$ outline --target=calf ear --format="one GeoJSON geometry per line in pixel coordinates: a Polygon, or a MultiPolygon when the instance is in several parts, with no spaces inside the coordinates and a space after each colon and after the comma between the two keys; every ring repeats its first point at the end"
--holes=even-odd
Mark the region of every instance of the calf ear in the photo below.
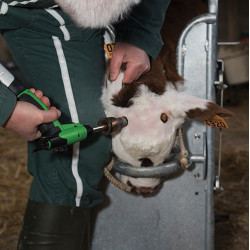
{"type": "Polygon", "coordinates": [[[202,109],[198,107],[193,109],[191,109],[185,112],[188,118],[205,120],[210,118],[215,115],[217,115],[224,118],[228,118],[232,116],[233,114],[233,113],[226,109],[216,104],[211,102],[207,102],[206,105],[205,109],[202,109]]]}

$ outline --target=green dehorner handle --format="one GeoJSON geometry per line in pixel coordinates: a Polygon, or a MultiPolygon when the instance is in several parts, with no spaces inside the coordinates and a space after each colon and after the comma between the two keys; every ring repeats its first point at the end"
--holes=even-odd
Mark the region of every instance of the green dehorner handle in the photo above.
{"type": "MultiPolygon", "coordinates": [[[[38,128],[42,134],[42,136],[37,143],[37,149],[45,149],[58,148],[72,144],[83,140],[87,138],[87,136],[97,132],[106,135],[117,133],[128,124],[126,117],[117,117],[119,118],[108,117],[100,120],[98,127],[93,128],[88,125],[83,125],[79,123],[62,124],[57,120],[53,122],[39,125],[38,128]]],[[[0,63],[0,81],[12,91],[16,95],[18,100],[23,101],[30,103],[34,105],[38,108],[42,110],[48,110],[48,107],[28,89],[17,79],[0,63]]]]}
{"type": "MultiPolygon", "coordinates": [[[[0,65],[0,82],[1,82],[6,86],[17,96],[18,100],[23,101],[30,103],[34,105],[38,108],[42,110],[48,110],[48,107],[28,89],[24,86],[22,82],[21,82],[16,78],[1,64],[0,65]]],[[[43,124],[42,124],[38,126],[38,128],[43,135],[48,135],[53,134],[56,132],[55,130],[61,129],[61,125],[59,121],[57,120],[51,123],[43,124]]]]}
{"type": "MultiPolygon", "coordinates": [[[[78,142],[85,139],[88,135],[93,133],[93,129],[87,125],[83,125],[79,123],[64,124],[62,125],[57,119],[56,121],[39,125],[38,128],[42,134],[42,137],[38,140],[37,145],[37,149],[45,149],[58,148],[78,142]]],[[[34,94],[28,89],[16,78],[0,63],[0,81],[12,91],[16,95],[18,100],[23,101],[30,103],[34,105],[38,108],[42,110],[48,110],[48,107],[34,94]]]]}

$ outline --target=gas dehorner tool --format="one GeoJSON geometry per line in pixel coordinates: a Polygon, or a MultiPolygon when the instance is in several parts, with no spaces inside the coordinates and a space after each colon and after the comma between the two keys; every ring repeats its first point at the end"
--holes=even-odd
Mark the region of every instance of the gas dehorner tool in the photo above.
{"type": "MultiPolygon", "coordinates": [[[[128,124],[126,117],[121,117],[117,118],[111,117],[100,119],[96,127],[92,127],[88,125],[83,125],[79,123],[62,124],[57,120],[53,122],[39,125],[38,128],[42,134],[41,138],[37,140],[37,150],[51,149],[62,150],[68,145],[81,141],[85,139],[89,136],[95,133],[100,133],[104,135],[112,135],[117,133],[128,124]]],[[[16,78],[0,63],[0,81],[12,91],[17,97],[18,101],[24,101],[30,103],[34,105],[38,108],[42,110],[48,110],[48,107],[28,89],[16,78]]]]}

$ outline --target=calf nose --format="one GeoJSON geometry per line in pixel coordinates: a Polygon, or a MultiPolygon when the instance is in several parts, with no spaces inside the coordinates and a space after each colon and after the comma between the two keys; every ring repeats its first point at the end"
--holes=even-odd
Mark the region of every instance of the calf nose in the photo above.
{"type": "Polygon", "coordinates": [[[141,166],[144,167],[148,167],[153,166],[153,162],[148,158],[142,158],[138,160],[141,161],[141,166]]]}

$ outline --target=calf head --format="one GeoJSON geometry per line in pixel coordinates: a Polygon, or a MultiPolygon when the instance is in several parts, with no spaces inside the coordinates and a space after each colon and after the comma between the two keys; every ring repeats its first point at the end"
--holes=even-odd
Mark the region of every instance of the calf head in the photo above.
{"type": "MultiPolygon", "coordinates": [[[[131,84],[122,84],[123,74],[122,70],[116,81],[112,82],[107,79],[105,87],[103,89],[102,102],[107,116],[119,117],[124,116],[128,118],[128,126],[112,138],[112,149],[115,155],[122,161],[130,164],[135,167],[141,167],[156,166],[164,162],[171,151],[176,140],[176,134],[177,130],[182,124],[186,117],[205,120],[216,114],[224,118],[233,115],[229,111],[215,104],[204,99],[198,98],[187,93],[183,90],[178,89],[176,84],[174,85],[166,81],[159,63],[153,61],[151,70],[136,81],[131,84]]],[[[120,179],[125,183],[134,186],[134,190],[138,193],[145,193],[152,192],[155,187],[159,185],[161,179],[157,178],[135,178],[124,176],[120,179]]]]}

